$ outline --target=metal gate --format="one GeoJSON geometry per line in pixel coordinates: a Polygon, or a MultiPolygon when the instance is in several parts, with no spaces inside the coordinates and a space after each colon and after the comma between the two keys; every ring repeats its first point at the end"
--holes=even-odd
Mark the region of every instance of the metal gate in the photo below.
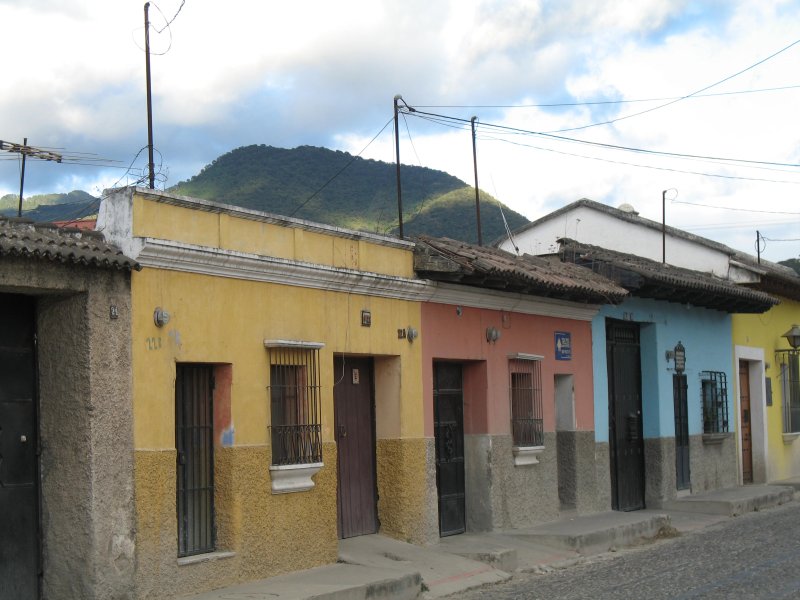
{"type": "Polygon", "coordinates": [[[33,298],[16,295],[0,295],[0,598],[13,598],[17,600],[31,600],[39,598],[41,572],[40,547],[38,434],[36,378],[35,327],[35,304],[33,298]]]}
{"type": "Polygon", "coordinates": [[[434,421],[436,456],[436,479],[437,483],[440,537],[465,533],[465,487],[462,365],[455,363],[436,362],[434,366],[434,421]]]}
{"type": "Polygon", "coordinates": [[[608,319],[606,324],[607,358],[609,397],[609,437],[611,468],[612,509],[622,511],[644,509],[644,452],[642,418],[639,324],[608,319]]]}
{"type": "Polygon", "coordinates": [[[337,482],[338,527],[340,539],[362,535],[376,533],[378,528],[375,450],[375,426],[371,359],[335,357],[334,362],[334,371],[337,383],[334,387],[334,405],[338,461],[337,482]]]}
{"type": "Polygon", "coordinates": [[[686,375],[673,374],[673,389],[676,459],[676,490],[690,489],[690,459],[688,417],[688,404],[687,399],[688,385],[686,375]]]}
{"type": "Polygon", "coordinates": [[[176,371],[175,397],[176,416],[177,488],[178,556],[186,556],[210,552],[215,549],[213,453],[213,367],[206,365],[179,365],[176,371]]]}

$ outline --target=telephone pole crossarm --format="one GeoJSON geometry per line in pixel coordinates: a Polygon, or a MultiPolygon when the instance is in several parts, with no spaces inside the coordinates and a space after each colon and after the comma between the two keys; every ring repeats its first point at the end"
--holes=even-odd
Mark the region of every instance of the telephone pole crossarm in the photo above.
{"type": "Polygon", "coordinates": [[[52,151],[44,150],[23,144],[14,143],[0,140],[0,150],[18,154],[33,158],[61,163],[63,159],[61,155],[52,151]]]}

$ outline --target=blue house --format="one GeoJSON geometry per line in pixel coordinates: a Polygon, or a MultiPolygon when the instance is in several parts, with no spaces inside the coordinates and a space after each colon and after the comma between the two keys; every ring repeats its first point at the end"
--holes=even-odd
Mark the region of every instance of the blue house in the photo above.
{"type": "Polygon", "coordinates": [[[727,279],[561,238],[559,255],[563,261],[576,263],[605,276],[629,291],[631,295],[620,304],[605,304],[592,322],[597,481],[600,494],[608,490],[607,502],[613,509],[624,511],[658,507],[678,496],[739,485],[735,431],[733,353],[731,322],[732,313],[763,313],[779,301],[765,293],[738,286],[727,279]]]}

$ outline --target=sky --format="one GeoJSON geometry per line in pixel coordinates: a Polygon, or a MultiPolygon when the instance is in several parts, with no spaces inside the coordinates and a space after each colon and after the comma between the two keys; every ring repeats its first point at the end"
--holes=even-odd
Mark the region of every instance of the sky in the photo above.
{"type": "MultiPolygon", "coordinates": [[[[582,197],[615,206],[627,202],[645,217],[666,223],[755,255],[758,231],[762,256],[774,261],[800,256],[800,0],[421,0],[257,1],[160,0],[149,8],[156,187],[165,188],[191,177],[220,155],[251,143],[291,148],[301,145],[321,146],[394,163],[393,101],[402,95],[399,123],[401,163],[440,169],[474,184],[470,118],[475,117],[479,186],[532,221],[582,197]]],[[[0,140],[56,151],[66,158],[60,163],[26,159],[24,196],[81,189],[93,194],[141,180],[148,164],[143,2],[127,0],[0,0],[4,48],[0,102],[0,140]]],[[[0,151],[0,195],[20,192],[20,155],[0,151]]]]}

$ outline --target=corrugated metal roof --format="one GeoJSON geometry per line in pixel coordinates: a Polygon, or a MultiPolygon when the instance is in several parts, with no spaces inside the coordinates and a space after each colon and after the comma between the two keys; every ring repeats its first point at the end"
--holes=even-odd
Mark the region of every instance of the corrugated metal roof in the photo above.
{"type": "Polygon", "coordinates": [[[597,304],[618,303],[628,294],[626,290],[606,278],[574,265],[557,260],[528,255],[518,256],[496,248],[478,246],[446,238],[432,238],[423,236],[418,239],[415,249],[415,270],[418,275],[429,279],[565,300],[597,304]]]}
{"type": "Polygon", "coordinates": [[[563,260],[581,265],[607,277],[629,290],[634,296],[691,304],[695,306],[714,309],[730,313],[761,313],[778,304],[779,300],[763,292],[747,288],[711,274],[673,266],[633,255],[614,251],[563,238],[559,240],[561,247],[560,255],[563,260]]]}
{"type": "Polygon", "coordinates": [[[49,223],[35,223],[22,219],[0,218],[0,256],[12,256],[43,259],[55,262],[76,264],[99,268],[137,270],[141,268],[139,264],[123,255],[119,249],[105,241],[101,233],[73,228],[61,228],[49,223]]]}

